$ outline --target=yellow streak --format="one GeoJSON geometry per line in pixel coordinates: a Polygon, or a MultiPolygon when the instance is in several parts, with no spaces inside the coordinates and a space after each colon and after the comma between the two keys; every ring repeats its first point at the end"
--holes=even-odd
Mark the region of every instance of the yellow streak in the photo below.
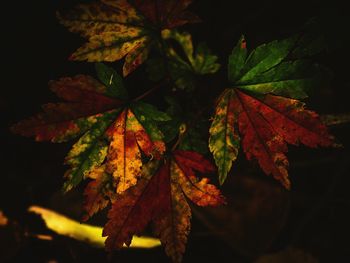
{"type": "MultiPolygon", "coordinates": [[[[102,237],[102,227],[94,226],[86,224],[82,224],[78,222],[60,214],[48,209],[37,206],[32,206],[28,208],[28,211],[41,215],[46,224],[47,227],[53,231],[61,235],[67,236],[77,240],[85,242],[97,247],[104,247],[104,244],[106,237],[102,237]]],[[[152,238],[148,237],[140,237],[134,236],[131,243],[130,247],[135,248],[140,248],[147,249],[156,247],[161,245],[159,239],[152,238]]]]}

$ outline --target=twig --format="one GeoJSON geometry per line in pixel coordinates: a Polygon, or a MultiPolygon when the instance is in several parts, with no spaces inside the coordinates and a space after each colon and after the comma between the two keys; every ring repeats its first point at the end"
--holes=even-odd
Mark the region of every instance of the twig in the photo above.
{"type": "Polygon", "coordinates": [[[157,90],[158,89],[164,84],[164,81],[160,82],[159,84],[148,90],[144,93],[132,100],[135,102],[136,102],[146,97],[150,94],[157,90]]]}

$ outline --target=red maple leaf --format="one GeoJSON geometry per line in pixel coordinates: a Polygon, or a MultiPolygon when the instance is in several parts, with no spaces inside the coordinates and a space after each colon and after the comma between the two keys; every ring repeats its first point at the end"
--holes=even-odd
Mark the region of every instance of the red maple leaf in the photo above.
{"type": "Polygon", "coordinates": [[[11,128],[13,132],[29,137],[34,136],[37,141],[42,141],[63,142],[82,134],[87,129],[96,122],[98,118],[102,116],[102,113],[112,110],[120,106],[121,102],[119,99],[108,96],[108,92],[105,86],[90,76],[83,75],[79,75],[72,78],[68,77],[55,81],[50,81],[50,88],[56,95],[67,101],[62,103],[51,103],[43,105],[44,112],[40,113],[36,116],[20,122],[11,128]]]}
{"type": "Polygon", "coordinates": [[[215,171],[214,166],[198,153],[194,152],[176,150],[171,157],[160,161],[153,161],[143,166],[142,175],[137,184],[122,194],[117,196],[108,215],[109,220],[104,229],[103,235],[108,236],[106,242],[107,250],[120,249],[124,243],[130,245],[133,235],[141,233],[148,223],[153,222],[155,231],[165,248],[166,253],[176,262],[180,261],[185,250],[185,246],[190,227],[191,210],[186,200],[185,196],[199,206],[214,206],[222,204],[225,202],[219,191],[214,185],[210,184],[207,178],[200,179],[196,176],[194,171],[206,173],[215,171]]]}

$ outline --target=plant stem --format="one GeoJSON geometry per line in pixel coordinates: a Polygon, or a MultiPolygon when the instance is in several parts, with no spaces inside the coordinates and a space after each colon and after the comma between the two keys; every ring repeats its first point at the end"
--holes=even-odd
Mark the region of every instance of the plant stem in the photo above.
{"type": "Polygon", "coordinates": [[[157,85],[152,88],[148,90],[144,93],[134,99],[133,98],[133,102],[136,102],[146,97],[150,94],[152,93],[161,87],[164,83],[164,81],[161,82],[157,84],[159,85],[157,85]]]}

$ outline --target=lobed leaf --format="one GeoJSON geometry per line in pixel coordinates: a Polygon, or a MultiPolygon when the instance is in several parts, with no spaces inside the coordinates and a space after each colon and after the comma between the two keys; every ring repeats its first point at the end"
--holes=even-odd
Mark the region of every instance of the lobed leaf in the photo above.
{"type": "MultiPolygon", "coordinates": [[[[152,158],[160,158],[166,149],[163,140],[163,135],[158,128],[158,122],[171,120],[167,114],[157,110],[154,106],[140,102],[126,103],[120,100],[128,97],[127,92],[119,75],[111,68],[102,64],[96,64],[97,75],[105,85],[88,76],[81,75],[71,78],[66,78],[50,83],[51,90],[68,102],[62,103],[45,105],[44,112],[33,118],[21,122],[13,127],[14,131],[28,136],[35,135],[37,140],[50,140],[56,142],[64,141],[83,134],[81,138],[75,143],[65,159],[65,163],[71,167],[65,174],[66,180],[63,187],[64,191],[68,191],[79,184],[82,180],[101,170],[106,174],[112,176],[116,185],[116,192],[120,194],[136,183],[142,166],[143,157],[152,158]]],[[[96,211],[96,205],[90,204],[90,211],[96,211]]],[[[88,188],[91,195],[95,192],[88,188]]],[[[90,183],[93,186],[100,183],[90,183]]]]}
{"type": "Polygon", "coordinates": [[[246,40],[242,36],[229,58],[228,71],[229,81],[235,86],[224,91],[218,100],[214,118],[210,130],[209,147],[218,168],[220,183],[224,182],[238,154],[240,137],[242,137],[242,148],[249,160],[256,159],[263,170],[266,174],[271,174],[289,190],[290,182],[288,176],[288,161],[286,156],[287,148],[287,143],[296,145],[302,143],[309,147],[326,146],[335,146],[333,138],[319,119],[316,113],[306,110],[303,103],[294,99],[307,98],[306,92],[315,82],[315,76],[320,73],[320,68],[306,60],[295,57],[290,61],[289,56],[294,56],[298,53],[302,53],[298,45],[308,41],[294,37],[261,45],[250,53],[247,58],[246,40]]]}
{"type": "Polygon", "coordinates": [[[204,43],[200,43],[195,50],[192,43],[192,38],[190,34],[186,32],[182,33],[177,32],[179,31],[166,29],[162,31],[162,35],[163,39],[173,39],[177,41],[180,45],[184,52],[186,56],[185,60],[181,58],[174,49],[169,47],[167,52],[169,57],[174,60],[185,68],[192,71],[196,74],[202,75],[207,74],[213,74],[219,70],[220,66],[217,62],[218,57],[212,54],[210,50],[204,43]]]}
{"type": "Polygon", "coordinates": [[[67,101],[66,103],[47,104],[43,106],[44,113],[40,113],[36,116],[20,122],[12,127],[13,132],[26,136],[35,136],[37,141],[44,141],[48,140],[54,142],[62,142],[67,141],[80,135],[88,130],[96,123],[99,118],[101,113],[117,108],[122,102],[116,98],[109,97],[107,88],[91,77],[83,75],[79,75],[72,78],[63,78],[58,81],[50,81],[50,89],[59,96],[67,101]]]}
{"type": "Polygon", "coordinates": [[[120,114],[112,128],[109,132],[111,135],[111,142],[108,151],[107,165],[106,168],[107,172],[112,174],[114,178],[118,181],[117,188],[117,193],[121,193],[137,183],[137,178],[139,178],[142,164],[141,155],[141,151],[147,156],[155,155],[156,156],[161,155],[165,150],[165,146],[163,142],[159,140],[153,140],[131,110],[127,108],[120,114]]]}
{"type": "Polygon", "coordinates": [[[203,156],[195,152],[181,151],[175,151],[169,159],[157,160],[153,160],[143,166],[142,175],[137,185],[130,188],[125,192],[117,197],[108,215],[109,220],[104,229],[104,236],[108,236],[106,242],[107,249],[111,250],[115,248],[120,249],[124,244],[130,245],[133,234],[139,234],[152,221],[156,235],[160,237],[161,242],[165,248],[166,254],[171,257],[174,262],[180,262],[184,253],[190,226],[191,210],[186,200],[185,195],[197,204],[202,206],[223,204],[225,201],[216,187],[208,183],[208,179],[197,179],[194,170],[202,172],[212,172],[214,168],[203,156]]]}
{"type": "Polygon", "coordinates": [[[333,146],[333,139],[328,133],[326,126],[321,123],[316,113],[305,109],[304,104],[296,100],[270,95],[262,99],[257,99],[237,90],[237,98],[240,102],[242,106],[242,112],[239,118],[240,133],[244,136],[242,141],[243,147],[248,159],[256,158],[262,168],[267,174],[271,174],[287,188],[290,188],[287,171],[288,163],[286,156],[284,154],[287,150],[287,143],[295,145],[301,143],[309,147],[326,146],[333,146]]]}
{"type": "Polygon", "coordinates": [[[157,38],[157,28],[161,29],[177,27],[187,23],[199,22],[196,16],[185,10],[192,1],[187,0],[175,1],[155,1],[151,0],[143,1],[134,0],[129,2],[125,0],[102,0],[101,2],[82,4],[70,11],[59,12],[57,15],[60,23],[67,27],[71,32],[78,33],[89,41],[70,56],[71,60],[95,62],[100,62],[102,61],[111,62],[119,60],[126,56],[123,68],[123,76],[128,75],[146,60],[149,52],[157,38]]]}

